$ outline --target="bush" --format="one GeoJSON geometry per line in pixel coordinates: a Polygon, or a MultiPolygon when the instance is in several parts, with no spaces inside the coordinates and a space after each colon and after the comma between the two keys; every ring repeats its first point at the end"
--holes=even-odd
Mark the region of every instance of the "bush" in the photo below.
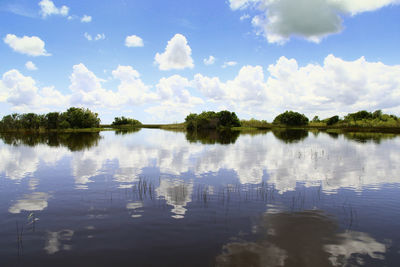
{"type": "Polygon", "coordinates": [[[238,118],[235,113],[224,110],[216,113],[212,111],[205,111],[199,114],[192,113],[188,115],[185,119],[186,128],[189,130],[206,129],[215,129],[223,127],[228,127],[226,128],[235,127],[239,127],[241,124],[238,118]]]}
{"type": "Polygon", "coordinates": [[[124,125],[135,126],[139,126],[143,124],[139,121],[131,118],[126,118],[123,116],[121,117],[115,117],[113,122],[112,123],[113,126],[120,126],[124,125]]]}
{"type": "Polygon", "coordinates": [[[301,114],[297,112],[289,111],[285,111],[285,112],[279,115],[274,119],[273,123],[276,124],[281,124],[289,126],[300,126],[307,125],[309,121],[309,119],[303,114],[301,114]]]}
{"type": "Polygon", "coordinates": [[[327,119],[326,124],[329,126],[335,124],[339,122],[339,116],[336,115],[327,119]]]}

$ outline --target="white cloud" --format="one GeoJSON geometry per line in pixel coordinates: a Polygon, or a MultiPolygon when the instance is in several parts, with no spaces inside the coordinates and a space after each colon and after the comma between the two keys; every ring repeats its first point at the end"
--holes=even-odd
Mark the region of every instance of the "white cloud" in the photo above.
{"type": "Polygon", "coordinates": [[[100,34],[100,33],[94,36],[91,35],[86,32],[85,31],[84,36],[88,41],[90,41],[95,40],[93,41],[103,40],[105,39],[105,35],[104,33],[100,34]]]}
{"type": "Polygon", "coordinates": [[[93,39],[91,35],[86,32],[85,31],[84,36],[88,41],[92,41],[93,39]]]}
{"type": "Polygon", "coordinates": [[[38,69],[37,68],[35,64],[31,61],[28,61],[28,63],[27,61],[25,65],[26,69],[33,71],[38,69]]]}
{"type": "Polygon", "coordinates": [[[191,49],[187,42],[186,37],[181,34],[176,34],[168,43],[164,52],[160,54],[156,52],[155,59],[155,63],[159,64],[159,69],[162,70],[180,69],[189,68],[194,68],[193,60],[191,56],[191,49]]]}
{"type": "Polygon", "coordinates": [[[44,18],[51,15],[56,15],[67,16],[69,11],[69,9],[68,7],[64,5],[64,6],[57,8],[53,2],[54,1],[48,0],[43,0],[39,2],[39,5],[41,9],[40,12],[43,18],[44,18]]]}
{"type": "Polygon", "coordinates": [[[88,15],[84,15],[81,19],[81,22],[86,23],[88,23],[92,21],[92,17],[88,15]]]}
{"type": "Polygon", "coordinates": [[[103,33],[101,34],[97,34],[94,38],[95,41],[100,40],[104,40],[105,38],[105,34],[103,33]]]}
{"type": "Polygon", "coordinates": [[[41,89],[37,88],[36,81],[31,77],[22,75],[18,70],[14,69],[3,74],[2,79],[0,82],[0,89],[3,88],[0,92],[0,101],[5,101],[11,104],[14,110],[21,111],[41,111],[48,110],[48,108],[55,108],[66,107],[68,103],[68,96],[65,96],[52,87],[45,87],[41,89]],[[1,91],[5,92],[2,95],[1,91]]]}
{"type": "Polygon", "coordinates": [[[215,63],[215,57],[211,55],[207,58],[203,59],[204,64],[207,65],[211,65],[215,63]]]}
{"type": "Polygon", "coordinates": [[[130,47],[142,47],[144,46],[142,38],[139,38],[141,37],[134,35],[130,35],[132,36],[127,36],[125,40],[125,46],[130,47]]]}
{"type": "Polygon", "coordinates": [[[114,92],[105,90],[100,83],[105,81],[99,78],[83,64],[81,63],[73,66],[73,71],[70,77],[71,84],[69,87],[72,92],[71,100],[71,104],[75,105],[98,106],[108,106],[110,107],[118,105],[118,101],[117,97],[114,92]]]}
{"type": "Polygon", "coordinates": [[[223,63],[222,68],[230,67],[233,66],[237,65],[237,62],[233,61],[226,61],[228,62],[224,62],[224,65],[223,63]]]}
{"type": "Polygon", "coordinates": [[[18,70],[13,69],[3,74],[2,79],[3,84],[8,92],[7,102],[8,102],[14,105],[32,105],[36,100],[38,89],[35,82],[33,78],[22,75],[18,70]]]}
{"type": "Polygon", "coordinates": [[[118,92],[121,100],[128,104],[133,104],[138,105],[147,103],[156,99],[157,98],[155,94],[149,91],[149,87],[143,83],[143,82],[140,78],[139,72],[135,70],[130,66],[119,66],[114,70],[112,72],[113,77],[120,80],[120,84],[118,87],[118,92]]]}
{"type": "Polygon", "coordinates": [[[45,49],[45,43],[40,38],[36,36],[28,37],[29,36],[17,37],[16,35],[12,34],[7,34],[5,38],[3,39],[5,43],[11,47],[14,51],[31,56],[49,56],[52,54],[47,53],[45,49]]]}
{"type": "Polygon", "coordinates": [[[194,82],[199,91],[210,100],[228,105],[250,116],[261,115],[267,113],[275,115],[287,109],[298,110],[310,115],[317,113],[324,116],[335,115],[340,110],[340,115],[357,110],[394,109],[400,110],[400,66],[389,66],[379,62],[367,62],[363,57],[354,61],[346,61],[329,54],[325,59],[323,65],[315,64],[309,64],[300,68],[296,60],[282,57],[275,63],[268,67],[269,77],[265,80],[263,67],[259,66],[246,66],[242,68],[234,79],[226,82],[221,82],[218,77],[206,77],[200,74],[195,75],[194,82]]]}
{"type": "Polygon", "coordinates": [[[256,14],[252,20],[252,24],[256,29],[258,34],[264,35],[269,42],[282,44],[286,42],[293,36],[300,36],[310,41],[318,43],[325,37],[331,34],[342,32],[342,17],[346,15],[353,15],[368,11],[373,11],[392,4],[399,4],[400,0],[383,0],[379,1],[373,0],[298,0],[230,0],[230,6],[232,10],[237,10],[252,9],[256,14]]]}
{"type": "Polygon", "coordinates": [[[241,16],[240,17],[241,22],[242,21],[250,18],[250,15],[249,14],[245,14],[241,16]]]}
{"type": "Polygon", "coordinates": [[[167,78],[161,78],[159,82],[156,86],[156,94],[159,100],[160,100],[159,104],[146,109],[146,111],[154,116],[158,119],[173,121],[180,121],[184,115],[190,113],[196,105],[204,104],[204,102],[201,98],[192,96],[188,89],[193,87],[193,83],[186,78],[179,75],[174,75],[167,78]]]}

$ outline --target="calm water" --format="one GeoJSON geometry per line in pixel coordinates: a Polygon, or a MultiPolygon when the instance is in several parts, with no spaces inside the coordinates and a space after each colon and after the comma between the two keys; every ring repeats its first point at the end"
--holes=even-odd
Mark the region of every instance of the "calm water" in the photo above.
{"type": "Polygon", "coordinates": [[[395,135],[357,134],[342,135],[299,131],[262,132],[258,134],[201,133],[189,134],[159,130],[143,130],[135,132],[103,132],[99,134],[27,135],[0,135],[0,266],[400,266],[400,137],[395,135]]]}

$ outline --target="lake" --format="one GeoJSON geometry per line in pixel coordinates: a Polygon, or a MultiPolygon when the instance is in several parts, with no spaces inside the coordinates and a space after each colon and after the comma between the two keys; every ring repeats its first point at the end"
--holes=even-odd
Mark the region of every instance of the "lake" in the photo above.
{"type": "Polygon", "coordinates": [[[400,266],[400,136],[383,134],[305,132],[300,130],[253,132],[246,133],[212,132],[185,133],[155,129],[143,129],[139,131],[68,134],[0,134],[0,266],[400,266]]]}

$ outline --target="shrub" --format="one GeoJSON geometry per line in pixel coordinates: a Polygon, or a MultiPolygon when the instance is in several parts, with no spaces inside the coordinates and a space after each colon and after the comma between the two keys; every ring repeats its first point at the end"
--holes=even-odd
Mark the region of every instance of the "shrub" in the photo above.
{"type": "Polygon", "coordinates": [[[273,123],[276,124],[281,124],[291,126],[300,126],[307,125],[309,120],[304,114],[301,114],[297,112],[289,111],[285,111],[285,112],[279,115],[274,119],[273,123]]]}

